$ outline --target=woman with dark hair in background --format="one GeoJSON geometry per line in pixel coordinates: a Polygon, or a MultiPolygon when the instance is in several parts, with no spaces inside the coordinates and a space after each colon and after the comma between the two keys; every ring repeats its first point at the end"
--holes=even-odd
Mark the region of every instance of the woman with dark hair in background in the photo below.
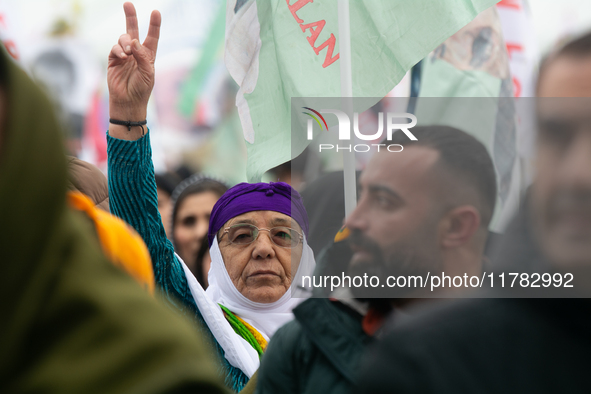
{"type": "MultiPolygon", "coordinates": [[[[210,214],[217,200],[227,191],[228,187],[222,182],[199,174],[195,174],[179,184],[172,193],[172,209],[171,222],[172,233],[171,240],[176,251],[205,288],[203,279],[207,277],[207,271],[203,274],[201,267],[197,265],[198,253],[208,233],[210,214]]],[[[165,227],[169,226],[164,221],[165,227]]]]}

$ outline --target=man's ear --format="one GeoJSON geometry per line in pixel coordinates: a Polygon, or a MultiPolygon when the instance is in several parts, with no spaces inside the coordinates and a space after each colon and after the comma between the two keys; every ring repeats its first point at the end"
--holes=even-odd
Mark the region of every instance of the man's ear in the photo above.
{"type": "Polygon", "coordinates": [[[440,243],[443,248],[454,248],[459,247],[469,242],[474,237],[480,226],[480,215],[477,209],[470,205],[463,205],[448,212],[442,220],[440,228],[440,243]]]}

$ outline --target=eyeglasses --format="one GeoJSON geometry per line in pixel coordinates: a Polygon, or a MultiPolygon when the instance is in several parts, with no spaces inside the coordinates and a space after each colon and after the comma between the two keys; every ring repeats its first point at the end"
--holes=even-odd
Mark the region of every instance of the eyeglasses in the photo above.
{"type": "Polygon", "coordinates": [[[240,245],[247,245],[253,243],[258,237],[261,231],[268,231],[270,239],[275,245],[286,248],[292,248],[298,246],[303,240],[303,235],[291,228],[287,227],[276,227],[269,229],[260,229],[253,225],[249,224],[238,224],[225,228],[220,240],[221,240],[226,233],[228,234],[228,239],[231,244],[240,245]]]}

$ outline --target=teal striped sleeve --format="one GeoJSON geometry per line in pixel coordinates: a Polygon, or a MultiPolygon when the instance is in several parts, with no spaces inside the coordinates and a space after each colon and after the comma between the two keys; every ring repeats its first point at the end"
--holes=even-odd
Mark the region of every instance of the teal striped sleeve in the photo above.
{"type": "Polygon", "coordinates": [[[156,283],[166,295],[170,302],[185,314],[190,310],[195,313],[199,313],[189,289],[183,268],[175,255],[173,245],[167,238],[158,209],[157,189],[155,181],[149,132],[137,141],[127,141],[114,138],[107,133],[108,147],[108,171],[110,212],[128,223],[138,232],[145,242],[149,250],[153,265],[156,283]]]}

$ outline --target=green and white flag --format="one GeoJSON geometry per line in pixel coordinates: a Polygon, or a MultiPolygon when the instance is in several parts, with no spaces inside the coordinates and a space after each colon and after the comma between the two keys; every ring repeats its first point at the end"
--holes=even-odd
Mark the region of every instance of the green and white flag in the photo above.
{"type": "Polygon", "coordinates": [[[498,184],[498,196],[496,213],[491,228],[496,231],[501,231],[508,223],[519,205],[522,186],[520,164],[517,152],[517,127],[516,104],[513,98],[513,83],[509,65],[509,60],[501,24],[496,7],[491,7],[480,14],[471,22],[445,41],[422,61],[421,85],[415,113],[419,126],[435,124],[441,124],[455,127],[473,135],[487,147],[495,165],[498,184]]]}
{"type": "MultiPolygon", "coordinates": [[[[302,152],[306,145],[293,147],[290,135],[290,103],[292,97],[337,97],[341,95],[338,30],[337,0],[227,0],[226,19],[226,40],[225,63],[231,75],[240,86],[236,101],[248,152],[247,175],[250,182],[259,181],[263,173],[302,152]]],[[[409,69],[449,37],[468,23],[482,11],[496,4],[497,0],[350,0],[350,20],[353,85],[353,97],[384,97],[402,78],[409,69]]]]}

